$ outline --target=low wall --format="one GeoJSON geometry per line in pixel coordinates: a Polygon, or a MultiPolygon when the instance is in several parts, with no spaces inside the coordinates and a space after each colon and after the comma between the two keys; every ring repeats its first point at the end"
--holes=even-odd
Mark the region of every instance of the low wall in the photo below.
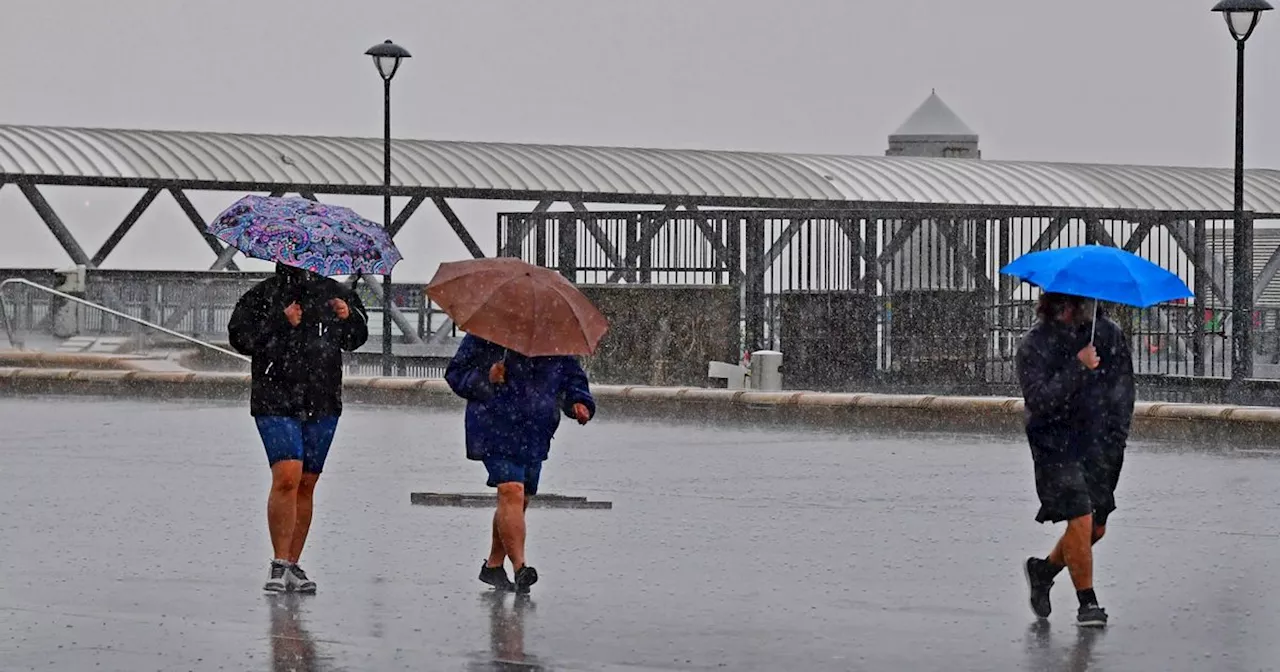
{"type": "MultiPolygon", "coordinates": [[[[592,387],[604,416],[657,419],[666,422],[726,423],[775,426],[782,425],[850,430],[883,429],[1021,434],[1023,403],[1019,398],[800,392],[770,392],[693,388],[599,385],[592,387]]],[[[68,368],[0,367],[0,395],[93,395],[117,397],[221,399],[247,401],[250,380],[248,374],[220,372],[170,372],[68,368]]],[[[1140,402],[1135,411],[1133,438],[1171,440],[1184,444],[1248,447],[1280,447],[1280,408],[1140,402]]],[[[349,403],[461,408],[462,403],[440,379],[347,377],[344,396],[349,403]]]]}

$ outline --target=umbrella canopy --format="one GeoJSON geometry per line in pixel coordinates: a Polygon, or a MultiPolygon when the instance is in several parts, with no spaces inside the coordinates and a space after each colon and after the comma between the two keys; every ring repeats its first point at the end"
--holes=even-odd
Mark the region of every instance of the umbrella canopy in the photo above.
{"type": "Polygon", "coordinates": [[[463,331],[527,356],[582,355],[593,353],[608,329],[608,321],[575,286],[557,272],[510,258],[487,258],[443,263],[426,289],[427,295],[447,313],[463,331]]]}
{"type": "Polygon", "coordinates": [[[1193,293],[1179,276],[1135,254],[1110,246],[1088,245],[1030,253],[1022,256],[1002,268],[1001,272],[1033,284],[1048,292],[1067,294],[1143,308],[1167,301],[1192,297],[1193,293]]]}
{"type": "Polygon", "coordinates": [[[324,204],[302,198],[261,197],[250,195],[238,201],[218,216],[208,227],[208,232],[251,257],[307,269],[321,275],[388,274],[402,257],[387,233],[381,226],[362,218],[349,208],[324,204]]]}

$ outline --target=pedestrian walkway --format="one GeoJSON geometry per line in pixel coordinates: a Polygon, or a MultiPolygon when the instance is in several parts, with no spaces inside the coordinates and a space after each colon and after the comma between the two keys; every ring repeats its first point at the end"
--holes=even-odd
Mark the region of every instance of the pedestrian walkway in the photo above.
{"type": "Polygon", "coordinates": [[[1280,453],[1197,452],[1189,446],[1141,445],[1131,450],[1119,488],[1120,507],[1097,554],[1097,590],[1113,620],[1103,633],[1076,631],[1073,596],[1064,577],[1053,594],[1056,610],[1046,628],[1033,627],[1018,562],[1048,546],[1056,530],[1032,522],[1036,507],[1026,446],[1014,439],[935,434],[903,435],[743,431],[733,428],[610,421],[604,406],[598,422],[560,435],[542,476],[546,490],[613,502],[612,510],[531,510],[530,559],[542,575],[530,598],[494,597],[475,579],[491,514],[482,508],[412,506],[410,492],[483,492],[484,468],[463,458],[461,414],[350,405],[317,492],[317,513],[303,564],[320,586],[317,596],[264,596],[259,589],[270,553],[261,514],[268,483],[259,441],[243,405],[76,398],[0,398],[0,668],[7,670],[795,670],[1198,670],[1280,670],[1280,580],[1273,558],[1280,557],[1280,508],[1273,491],[1280,478],[1280,453]]]}

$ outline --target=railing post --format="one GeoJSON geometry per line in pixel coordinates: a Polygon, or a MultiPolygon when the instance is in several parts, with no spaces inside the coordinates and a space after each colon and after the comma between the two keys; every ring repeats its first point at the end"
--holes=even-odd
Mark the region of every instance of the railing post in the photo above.
{"type": "Polygon", "coordinates": [[[1232,347],[1232,380],[1238,392],[1242,383],[1253,376],[1252,329],[1253,297],[1253,219],[1251,213],[1244,213],[1233,226],[1232,347]]]}

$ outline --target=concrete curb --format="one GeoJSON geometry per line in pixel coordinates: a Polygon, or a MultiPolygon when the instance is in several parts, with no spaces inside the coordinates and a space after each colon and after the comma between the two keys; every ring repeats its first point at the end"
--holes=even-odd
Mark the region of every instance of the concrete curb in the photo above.
{"type": "MultiPolygon", "coordinates": [[[[595,385],[592,390],[610,416],[662,419],[666,421],[727,422],[738,424],[787,424],[826,428],[885,428],[913,430],[1021,433],[1023,401],[1017,398],[788,391],[768,392],[717,389],[608,385],[595,385]]],[[[94,368],[0,367],[0,393],[18,394],[93,395],[247,400],[250,381],[249,374],[216,372],[181,372],[102,369],[100,364],[94,368]]],[[[1280,446],[1280,408],[1153,402],[1139,402],[1135,410],[1134,438],[1280,446]]],[[[436,407],[454,407],[463,405],[441,379],[346,377],[343,394],[350,403],[436,407]]],[[[43,354],[41,364],[79,363],[77,356],[61,356],[55,360],[43,354]]]]}

